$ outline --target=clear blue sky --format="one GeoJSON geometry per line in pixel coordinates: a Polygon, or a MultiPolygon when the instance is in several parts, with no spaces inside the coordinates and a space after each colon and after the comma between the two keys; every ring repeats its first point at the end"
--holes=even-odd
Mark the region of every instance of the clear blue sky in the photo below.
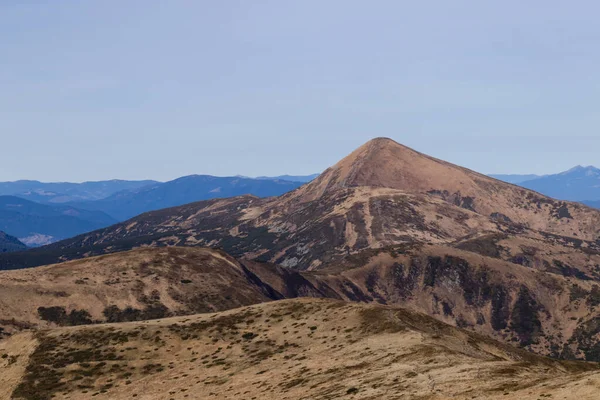
{"type": "Polygon", "coordinates": [[[579,164],[600,164],[600,96],[599,7],[596,2],[498,1],[423,1],[283,0],[229,1],[1,0],[0,9],[0,180],[29,179],[78,181],[111,178],[150,178],[164,180],[187,174],[242,175],[306,174],[320,171],[372,137],[387,136],[426,153],[486,173],[554,173],[579,164]]]}

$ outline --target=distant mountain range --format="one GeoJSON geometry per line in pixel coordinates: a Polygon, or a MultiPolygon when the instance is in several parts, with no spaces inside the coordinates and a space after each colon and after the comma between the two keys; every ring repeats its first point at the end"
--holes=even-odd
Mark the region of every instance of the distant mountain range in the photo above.
{"type": "Polygon", "coordinates": [[[527,175],[491,175],[492,177],[527,188],[557,199],[582,202],[591,206],[600,206],[600,169],[592,166],[577,166],[569,170],[561,173],[543,176],[527,175]],[[532,176],[536,177],[531,179],[526,179],[532,176]]]}
{"type": "Polygon", "coordinates": [[[30,246],[42,245],[108,226],[118,221],[101,211],[89,211],[63,205],[48,205],[34,202],[14,196],[0,196],[0,230],[18,238],[22,242],[30,246]]]}
{"type": "Polygon", "coordinates": [[[258,179],[239,177],[218,177],[206,175],[193,175],[183,177],[164,183],[158,183],[133,190],[121,191],[101,200],[94,201],[70,203],[71,205],[84,209],[101,211],[120,221],[128,219],[145,212],[176,206],[203,200],[236,196],[248,194],[260,197],[266,197],[277,196],[295,189],[303,184],[301,181],[292,182],[271,178],[258,179]]]}
{"type": "Polygon", "coordinates": [[[534,180],[543,176],[532,174],[526,174],[522,175],[518,174],[490,174],[489,176],[496,179],[501,180],[508,183],[517,184],[517,185],[527,181],[534,180]]]}
{"type": "MultiPolygon", "coordinates": [[[[44,183],[36,181],[21,181],[0,183],[0,229],[17,238],[29,246],[37,246],[67,238],[129,219],[145,212],[178,206],[199,201],[250,194],[259,197],[279,196],[317,178],[319,174],[301,176],[295,175],[265,176],[254,178],[240,176],[232,177],[218,177],[207,175],[193,175],[183,177],[164,183],[151,180],[139,181],[116,180],[78,183],[44,183]],[[20,201],[16,198],[30,201],[20,201]]],[[[583,202],[590,206],[600,208],[600,168],[578,166],[562,173],[542,176],[531,174],[494,174],[490,177],[527,188],[557,199],[583,202]]]]}
{"type": "Polygon", "coordinates": [[[600,200],[600,170],[592,166],[585,167],[578,166],[559,174],[543,176],[533,180],[529,180],[521,183],[521,185],[529,189],[534,190],[549,196],[563,200],[578,201],[600,200]]]}
{"type": "Polygon", "coordinates": [[[27,246],[16,238],[12,236],[8,235],[4,232],[0,231],[0,253],[3,253],[16,251],[25,250],[27,246]]]}
{"type": "Polygon", "coordinates": [[[112,180],[92,182],[76,183],[61,182],[59,183],[47,183],[30,180],[21,180],[12,182],[0,182],[0,195],[12,195],[27,199],[32,201],[44,203],[64,203],[76,201],[83,201],[100,200],[120,191],[136,189],[159,182],[150,180],[138,181],[112,180]]]}
{"type": "Polygon", "coordinates": [[[132,181],[118,180],[78,183],[45,183],[34,181],[0,182],[0,229],[19,239],[28,246],[40,246],[114,224],[145,212],[204,200],[248,194],[260,197],[277,196],[297,188],[318,175],[250,178],[240,177],[218,177],[206,175],[191,175],[163,183],[151,180],[141,181],[132,181]]]}
{"type": "Polygon", "coordinates": [[[287,181],[296,182],[307,183],[313,180],[319,176],[319,174],[312,174],[310,175],[299,176],[295,175],[284,175],[273,177],[268,177],[264,176],[258,177],[255,179],[270,180],[283,180],[287,181]]]}

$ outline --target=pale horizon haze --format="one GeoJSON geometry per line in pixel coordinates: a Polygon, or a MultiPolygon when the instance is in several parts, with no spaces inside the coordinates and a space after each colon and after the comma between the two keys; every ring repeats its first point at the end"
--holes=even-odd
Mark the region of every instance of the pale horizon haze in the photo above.
{"type": "Polygon", "coordinates": [[[77,182],[110,179],[153,179],[163,181],[192,173],[224,176],[299,175],[320,172],[373,137],[388,137],[424,153],[485,173],[522,174],[545,174],[563,171],[577,165],[599,165],[600,51],[600,24],[596,21],[600,5],[590,1],[569,2],[383,1],[181,1],[129,1],[3,0],[0,7],[0,182],[22,179],[77,182]]]}

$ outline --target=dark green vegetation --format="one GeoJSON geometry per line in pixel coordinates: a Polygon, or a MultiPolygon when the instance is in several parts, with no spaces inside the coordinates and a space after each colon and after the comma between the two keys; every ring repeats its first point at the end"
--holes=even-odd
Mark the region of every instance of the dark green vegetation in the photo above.
{"type": "Polygon", "coordinates": [[[539,306],[527,287],[522,286],[520,290],[516,301],[513,307],[511,318],[511,327],[517,334],[521,344],[525,346],[533,343],[541,333],[541,323],[539,317],[539,306]]]}
{"type": "Polygon", "coordinates": [[[145,320],[158,319],[172,316],[172,314],[167,307],[160,303],[156,304],[148,305],[145,309],[141,310],[130,307],[127,307],[122,310],[118,307],[114,305],[107,307],[103,312],[107,322],[111,323],[122,322],[141,321],[145,320]]]}
{"type": "Polygon", "coordinates": [[[60,326],[68,326],[87,325],[93,323],[91,316],[86,310],[73,310],[69,313],[67,313],[64,307],[55,306],[55,307],[38,307],[38,313],[41,319],[45,321],[52,322],[60,326]]]}
{"type": "Polygon", "coordinates": [[[436,189],[427,192],[428,194],[439,197],[443,200],[462,208],[472,211],[475,211],[475,199],[469,196],[461,196],[460,192],[452,193],[446,190],[440,190],[436,189]]]}
{"type": "MultiPolygon", "coordinates": [[[[573,335],[569,340],[569,344],[576,344],[578,349],[584,353],[587,360],[600,361],[600,341],[598,341],[598,337],[600,334],[600,317],[595,317],[583,323],[578,326],[573,335]]],[[[564,358],[574,358],[569,348],[565,348],[564,358]]]]}
{"type": "Polygon", "coordinates": [[[504,234],[491,234],[483,236],[477,238],[464,241],[455,246],[460,249],[477,253],[486,256],[496,258],[501,258],[503,248],[497,244],[500,240],[504,239],[508,236],[504,234]]]}

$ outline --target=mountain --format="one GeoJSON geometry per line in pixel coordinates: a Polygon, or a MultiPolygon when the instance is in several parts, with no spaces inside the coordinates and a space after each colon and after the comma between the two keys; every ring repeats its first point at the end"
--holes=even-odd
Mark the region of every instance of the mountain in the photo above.
{"type": "Polygon", "coordinates": [[[52,398],[89,399],[171,398],[175,399],[196,398],[200,395],[218,399],[324,399],[351,398],[357,399],[442,398],[528,399],[561,398],[596,399],[600,375],[597,364],[559,361],[536,356],[467,331],[441,323],[430,317],[404,309],[377,305],[351,304],[332,300],[296,299],[244,307],[221,313],[169,318],[146,322],[135,322],[61,328],[17,334],[0,343],[0,369],[0,398],[48,400],[52,398]]]}
{"type": "Polygon", "coordinates": [[[0,253],[5,253],[15,251],[20,251],[24,250],[28,247],[16,238],[5,233],[0,230],[0,253]]]}
{"type": "Polygon", "coordinates": [[[122,221],[145,212],[184,204],[196,201],[210,199],[236,196],[246,194],[262,197],[277,196],[301,186],[299,182],[292,182],[280,180],[262,180],[238,177],[219,177],[204,175],[192,175],[173,180],[165,183],[158,183],[135,190],[122,191],[99,201],[70,203],[79,208],[102,211],[118,220],[122,221]]]}
{"type": "Polygon", "coordinates": [[[117,221],[102,212],[84,210],[62,205],[46,205],[33,202],[14,196],[0,196],[0,229],[11,235],[18,237],[23,242],[31,246],[39,245],[67,238],[113,224],[117,221]]]}
{"type": "Polygon", "coordinates": [[[505,182],[519,185],[523,182],[535,179],[542,178],[542,176],[533,174],[490,174],[489,176],[495,179],[497,179],[505,182]]]}
{"type": "Polygon", "coordinates": [[[0,182],[0,195],[12,195],[27,199],[31,201],[46,203],[63,203],[75,201],[96,200],[105,198],[117,192],[125,190],[134,190],[158,182],[149,180],[141,181],[110,180],[106,181],[75,183],[61,182],[49,183],[27,180],[10,182],[0,182]]]}
{"type": "Polygon", "coordinates": [[[369,142],[327,170],[315,180],[279,197],[263,199],[251,196],[209,200],[146,213],[120,224],[37,249],[0,255],[0,269],[23,268],[144,247],[180,246],[221,248],[236,258],[260,265],[276,264],[276,272],[252,274],[277,292],[298,280],[305,283],[297,292],[352,301],[375,302],[409,307],[451,324],[471,329],[499,340],[520,345],[539,354],[600,361],[599,294],[600,266],[600,212],[578,203],[559,201],[416,152],[389,139],[379,138],[369,142]],[[281,275],[290,270],[297,271],[291,281],[281,275]]]}
{"type": "Polygon", "coordinates": [[[591,207],[600,209],[600,200],[595,200],[590,201],[582,201],[582,203],[591,207]]]}
{"type": "Polygon", "coordinates": [[[310,175],[301,176],[291,175],[284,175],[273,177],[268,177],[264,176],[258,177],[255,179],[268,180],[282,180],[286,181],[295,182],[307,183],[313,180],[319,176],[319,174],[312,174],[310,175]]]}
{"type": "Polygon", "coordinates": [[[300,269],[314,269],[358,251],[408,243],[456,245],[457,241],[472,240],[492,234],[531,241],[545,245],[563,244],[595,249],[600,222],[600,212],[579,204],[555,200],[539,194],[424,155],[388,139],[375,139],[324,172],[315,180],[279,197],[262,199],[250,196],[211,200],[143,214],[124,223],[51,246],[43,251],[74,252],[87,253],[92,245],[99,254],[116,242],[126,240],[136,245],[151,244],[205,245],[220,246],[235,256],[243,255],[300,269]]]}
{"type": "Polygon", "coordinates": [[[524,187],[544,194],[548,196],[560,199],[574,201],[586,201],[600,200],[600,170],[592,166],[577,166],[569,170],[558,174],[549,175],[526,181],[520,182],[519,185],[524,187]]]}

